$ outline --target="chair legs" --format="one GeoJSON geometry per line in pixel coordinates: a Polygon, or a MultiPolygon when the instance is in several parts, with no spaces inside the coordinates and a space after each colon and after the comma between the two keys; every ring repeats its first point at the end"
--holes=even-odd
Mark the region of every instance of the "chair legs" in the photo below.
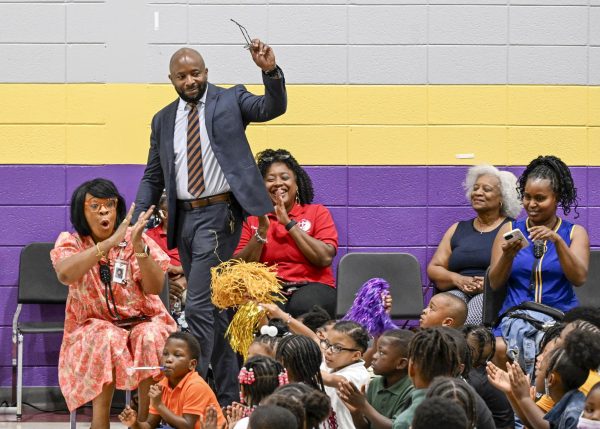
{"type": "Polygon", "coordinates": [[[76,427],[76,419],[77,411],[76,409],[70,412],[70,429],[75,429],[76,427]]]}
{"type": "Polygon", "coordinates": [[[22,404],[23,382],[23,335],[18,331],[16,332],[17,350],[17,368],[16,403],[16,415],[17,421],[20,421],[22,417],[22,404]]]}

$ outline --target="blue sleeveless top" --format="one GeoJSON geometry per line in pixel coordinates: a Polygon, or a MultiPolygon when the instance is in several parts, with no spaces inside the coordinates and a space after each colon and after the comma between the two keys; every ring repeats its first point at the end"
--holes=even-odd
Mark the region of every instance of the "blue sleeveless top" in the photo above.
{"type": "Polygon", "coordinates": [[[481,232],[476,230],[473,225],[474,219],[459,222],[450,242],[452,252],[449,259],[448,266],[448,270],[466,276],[479,276],[483,277],[490,263],[493,243],[498,231],[505,223],[512,219],[506,218],[500,225],[493,230],[488,232],[481,232]]]}
{"type": "MultiPolygon", "coordinates": [[[[507,294],[500,315],[511,307],[526,301],[533,301],[545,304],[563,311],[567,311],[579,305],[572,285],[563,273],[555,246],[551,241],[546,241],[546,252],[535,266],[535,275],[532,280],[532,271],[535,261],[533,253],[533,242],[528,238],[527,219],[512,222],[513,229],[518,228],[531,243],[528,247],[519,251],[514,259],[510,276],[507,282],[507,294]]],[[[554,230],[560,235],[567,245],[571,245],[571,236],[574,224],[560,218],[554,230]]]]}

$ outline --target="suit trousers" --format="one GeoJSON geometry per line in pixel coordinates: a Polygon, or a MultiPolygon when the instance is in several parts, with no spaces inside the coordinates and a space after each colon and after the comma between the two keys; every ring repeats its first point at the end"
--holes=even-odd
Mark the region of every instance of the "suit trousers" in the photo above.
{"type": "Polygon", "coordinates": [[[200,343],[201,353],[197,368],[202,377],[206,379],[210,362],[215,380],[217,398],[221,406],[229,405],[234,401],[239,401],[239,392],[237,378],[239,367],[236,354],[232,350],[224,335],[230,321],[227,311],[222,311],[215,308],[211,301],[211,268],[230,259],[238,243],[241,233],[242,215],[240,206],[235,201],[231,203],[224,202],[187,211],[177,210],[178,233],[177,242],[183,268],[188,282],[187,297],[185,313],[190,330],[200,343]]]}

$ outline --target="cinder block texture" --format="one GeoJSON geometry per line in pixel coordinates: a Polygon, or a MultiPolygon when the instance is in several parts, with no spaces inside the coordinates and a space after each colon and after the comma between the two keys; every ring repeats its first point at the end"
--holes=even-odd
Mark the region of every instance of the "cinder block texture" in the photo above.
{"type": "Polygon", "coordinates": [[[0,4],[0,43],[65,43],[65,5],[60,3],[54,4],[16,3],[8,3],[6,4],[0,4]]]}
{"type": "Polygon", "coordinates": [[[68,3],[66,6],[66,39],[67,43],[106,43],[108,34],[111,30],[106,24],[109,19],[107,7],[102,3],[68,3]]]}
{"type": "Polygon", "coordinates": [[[303,45],[346,44],[348,39],[347,8],[342,6],[319,5],[305,6],[295,5],[279,6],[275,5],[269,8],[269,29],[268,39],[271,43],[303,45]]]}
{"type": "Polygon", "coordinates": [[[516,6],[510,8],[510,43],[516,45],[586,45],[588,38],[588,19],[590,8],[581,6],[547,6],[516,6]]]}
{"type": "Polygon", "coordinates": [[[502,46],[430,46],[428,50],[428,81],[432,84],[477,84],[506,83],[506,47],[502,46]]]}
{"type": "Polygon", "coordinates": [[[431,5],[429,9],[428,31],[430,44],[506,45],[507,41],[508,6],[483,6],[453,5],[441,6],[431,5]]]}
{"type": "Polygon", "coordinates": [[[376,45],[412,45],[425,44],[427,40],[427,6],[382,6],[375,8],[371,6],[353,6],[348,8],[349,36],[349,43],[353,45],[359,44],[376,45]]]}
{"type": "Polygon", "coordinates": [[[572,84],[583,85],[588,83],[588,61],[587,56],[588,48],[584,47],[544,46],[509,46],[508,84],[572,84]]]}
{"type": "Polygon", "coordinates": [[[421,46],[350,46],[348,56],[348,82],[352,84],[416,84],[425,82],[427,75],[427,47],[421,46]]]}

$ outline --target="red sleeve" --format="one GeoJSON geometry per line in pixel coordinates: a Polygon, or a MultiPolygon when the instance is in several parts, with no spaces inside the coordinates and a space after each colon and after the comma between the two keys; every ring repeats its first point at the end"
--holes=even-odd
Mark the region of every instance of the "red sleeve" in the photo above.
{"type": "Polygon", "coordinates": [[[321,205],[317,205],[315,213],[313,237],[325,243],[333,246],[337,251],[338,245],[338,233],[331,214],[327,208],[321,205]]]}
{"type": "Polygon", "coordinates": [[[244,248],[252,237],[255,231],[251,227],[251,225],[257,225],[258,221],[256,216],[252,216],[245,219],[247,220],[243,222],[240,240],[236,249],[234,255],[244,249],[244,248]]]}

